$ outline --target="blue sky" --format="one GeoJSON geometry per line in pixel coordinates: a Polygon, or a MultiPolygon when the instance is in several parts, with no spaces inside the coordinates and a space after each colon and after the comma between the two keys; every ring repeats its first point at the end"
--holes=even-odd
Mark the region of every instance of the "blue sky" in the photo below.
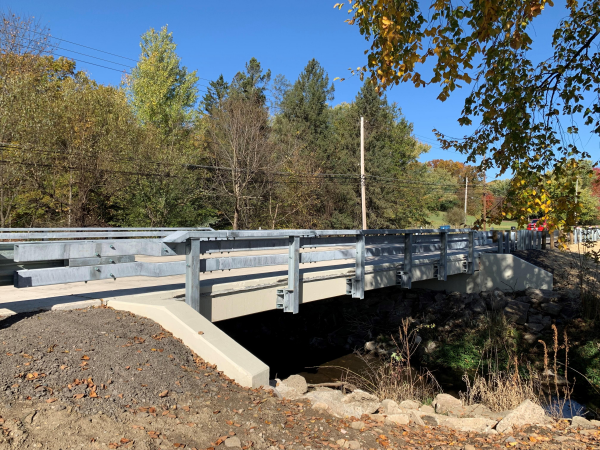
{"type": "MultiPolygon", "coordinates": [[[[49,28],[53,36],[134,59],[138,58],[140,36],[150,28],[158,29],[167,24],[172,32],[184,65],[191,70],[197,70],[202,85],[222,74],[229,80],[254,56],[275,75],[281,73],[293,82],[309,60],[314,57],[326,68],[332,81],[335,77],[347,77],[343,84],[337,81],[334,104],[352,101],[362,82],[349,76],[348,68],[363,65],[367,44],[356,28],[344,23],[347,8],[333,10],[334,0],[303,0],[299,1],[263,0],[254,3],[246,0],[210,1],[106,0],[102,1],[60,0],[4,0],[1,6],[21,15],[33,15],[49,28]]],[[[456,123],[467,88],[456,92],[444,103],[437,100],[438,87],[419,88],[406,84],[394,88],[388,92],[388,99],[398,103],[407,119],[413,123],[416,137],[433,146],[430,152],[423,156],[423,161],[437,158],[464,161],[464,157],[456,152],[440,150],[432,130],[437,129],[452,136],[462,136],[466,132],[456,123]]],[[[537,54],[548,56],[551,32],[564,13],[561,0],[535,25],[534,36],[537,54]]],[[[133,66],[134,62],[64,43],[57,53],[118,68],[125,67],[70,53],[69,49],[133,66]]],[[[118,84],[122,76],[119,72],[79,62],[78,68],[87,70],[100,83],[118,84]]],[[[598,139],[583,135],[582,140],[594,159],[600,158],[598,139]]],[[[492,178],[496,172],[492,169],[488,174],[492,178]]]]}

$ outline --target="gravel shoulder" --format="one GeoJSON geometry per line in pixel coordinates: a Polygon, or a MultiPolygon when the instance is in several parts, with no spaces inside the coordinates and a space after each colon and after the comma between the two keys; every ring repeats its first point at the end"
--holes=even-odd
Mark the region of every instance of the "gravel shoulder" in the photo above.
{"type": "Polygon", "coordinates": [[[394,448],[482,448],[507,447],[507,437],[513,437],[510,446],[533,448],[600,448],[599,430],[566,430],[566,423],[559,424],[552,430],[534,427],[517,431],[512,435],[482,435],[456,432],[443,428],[382,425],[364,418],[339,419],[313,409],[309,402],[278,399],[271,390],[243,388],[191,352],[186,346],[151,320],[107,308],[44,312],[0,318],[0,449],[104,449],[108,448],[159,449],[185,448],[189,449],[248,448],[277,450],[331,447],[357,449],[394,448]]]}

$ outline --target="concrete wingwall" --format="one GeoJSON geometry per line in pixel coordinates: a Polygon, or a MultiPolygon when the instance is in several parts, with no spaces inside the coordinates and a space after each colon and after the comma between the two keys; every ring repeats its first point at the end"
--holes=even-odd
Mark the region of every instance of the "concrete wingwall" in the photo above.
{"type": "Polygon", "coordinates": [[[216,364],[218,369],[243,386],[255,388],[269,384],[269,367],[212,323],[188,305],[184,301],[171,299],[166,300],[155,294],[149,294],[120,298],[105,299],[107,306],[120,310],[127,311],[153,320],[169,331],[203,359],[212,364],[216,364]]]}
{"type": "Polygon", "coordinates": [[[498,289],[504,291],[521,291],[528,288],[553,289],[553,278],[552,274],[511,254],[501,254],[485,253],[480,255],[479,271],[471,275],[465,274],[458,274],[448,278],[446,282],[435,280],[427,280],[413,283],[413,288],[422,288],[435,290],[454,291],[465,293],[471,293],[498,289]]]}

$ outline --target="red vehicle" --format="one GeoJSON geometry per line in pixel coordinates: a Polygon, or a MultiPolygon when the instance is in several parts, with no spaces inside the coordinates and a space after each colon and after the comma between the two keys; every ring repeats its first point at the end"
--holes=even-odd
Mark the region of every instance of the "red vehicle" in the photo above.
{"type": "Polygon", "coordinates": [[[546,221],[541,222],[540,219],[534,219],[527,225],[527,230],[532,230],[543,231],[547,226],[546,221]]]}

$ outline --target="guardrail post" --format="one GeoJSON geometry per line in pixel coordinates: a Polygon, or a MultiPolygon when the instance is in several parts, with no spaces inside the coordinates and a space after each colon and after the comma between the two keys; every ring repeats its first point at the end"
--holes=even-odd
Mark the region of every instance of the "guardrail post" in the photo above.
{"type": "Polygon", "coordinates": [[[500,230],[497,234],[498,253],[499,254],[503,254],[504,250],[504,242],[503,237],[504,233],[501,231],[500,230]]]}
{"type": "Polygon", "coordinates": [[[200,239],[188,239],[185,246],[186,254],[186,272],[185,295],[185,300],[187,304],[197,311],[200,311],[200,239]]]}
{"type": "Polygon", "coordinates": [[[468,244],[467,265],[468,263],[467,272],[469,274],[473,274],[474,272],[474,260],[475,238],[475,231],[469,231],[468,236],[468,244]]]}
{"type": "Polygon", "coordinates": [[[288,284],[287,288],[277,290],[276,308],[281,309],[285,312],[290,312],[296,315],[299,311],[300,295],[300,275],[299,268],[300,256],[299,252],[300,248],[300,236],[288,236],[288,284]]]}
{"type": "Polygon", "coordinates": [[[355,276],[352,288],[352,298],[364,299],[365,281],[365,267],[366,259],[365,236],[359,233],[356,237],[356,253],[355,276]]]}
{"type": "Polygon", "coordinates": [[[413,233],[404,233],[404,264],[402,278],[402,288],[411,289],[412,279],[413,243],[413,233]]]}
{"type": "Polygon", "coordinates": [[[299,259],[300,239],[299,235],[293,237],[289,237],[289,250],[288,273],[288,293],[285,300],[287,300],[284,304],[284,312],[291,312],[296,315],[299,312],[300,286],[299,259]]]}
{"type": "Polygon", "coordinates": [[[542,232],[542,239],[541,248],[542,250],[546,250],[547,248],[547,231],[545,228],[542,232]]]}
{"type": "Polygon", "coordinates": [[[448,243],[448,232],[444,230],[440,234],[440,257],[438,267],[438,280],[447,281],[447,265],[448,243]]]}

